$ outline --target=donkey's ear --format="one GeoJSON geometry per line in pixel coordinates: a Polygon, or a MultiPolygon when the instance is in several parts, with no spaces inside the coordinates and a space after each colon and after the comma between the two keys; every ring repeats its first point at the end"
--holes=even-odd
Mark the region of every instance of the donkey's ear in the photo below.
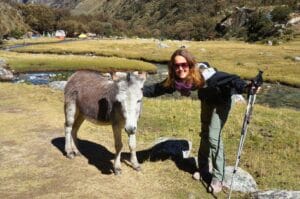
{"type": "Polygon", "coordinates": [[[146,72],[142,71],[135,71],[132,73],[141,79],[146,80],[147,74],[146,72]]]}
{"type": "Polygon", "coordinates": [[[117,72],[111,72],[110,74],[112,78],[112,80],[116,81],[117,79],[118,81],[119,77],[116,73],[117,72]]]}
{"type": "Polygon", "coordinates": [[[138,73],[138,77],[144,80],[146,80],[147,76],[147,74],[148,73],[144,72],[139,71],[138,73]]]}
{"type": "Polygon", "coordinates": [[[122,79],[126,77],[127,73],[123,72],[113,72],[112,71],[111,76],[114,81],[119,80],[122,78],[122,79]]]}

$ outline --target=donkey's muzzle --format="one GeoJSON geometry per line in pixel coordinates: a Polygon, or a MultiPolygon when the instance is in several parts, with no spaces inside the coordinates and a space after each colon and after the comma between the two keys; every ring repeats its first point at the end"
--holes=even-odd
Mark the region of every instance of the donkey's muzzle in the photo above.
{"type": "Polygon", "coordinates": [[[126,133],[131,134],[135,134],[137,129],[137,127],[132,126],[130,127],[125,127],[125,129],[126,133]]]}

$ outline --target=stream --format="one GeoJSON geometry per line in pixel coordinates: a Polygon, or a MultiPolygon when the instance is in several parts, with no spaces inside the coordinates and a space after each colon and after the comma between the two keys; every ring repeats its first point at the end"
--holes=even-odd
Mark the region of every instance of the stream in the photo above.
{"type": "MultiPolygon", "coordinates": [[[[283,85],[277,84],[264,83],[262,87],[261,91],[257,96],[256,103],[275,108],[285,107],[300,110],[300,88],[296,88],[283,85]]],[[[19,83],[23,82],[36,85],[47,84],[53,81],[65,81],[73,72],[66,72],[58,73],[48,72],[46,73],[30,73],[20,74],[15,78],[14,82],[19,83]]],[[[166,77],[167,73],[167,69],[166,65],[156,64],[157,68],[157,73],[155,74],[148,75],[147,79],[145,84],[150,84],[156,82],[162,81],[166,77]]],[[[165,95],[161,97],[166,98],[174,97],[180,99],[181,97],[178,92],[173,93],[175,94],[169,95],[165,95]]],[[[194,99],[197,99],[197,93],[193,92],[191,97],[194,99]]]]}

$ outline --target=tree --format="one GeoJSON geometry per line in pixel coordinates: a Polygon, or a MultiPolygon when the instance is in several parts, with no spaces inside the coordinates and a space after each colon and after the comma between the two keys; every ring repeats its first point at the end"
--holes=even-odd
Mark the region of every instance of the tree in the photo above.
{"type": "Polygon", "coordinates": [[[52,9],[45,6],[33,4],[28,4],[30,5],[20,5],[21,12],[24,17],[26,23],[34,30],[39,32],[40,33],[46,32],[50,32],[54,30],[56,21],[55,20],[55,14],[53,10],[52,9]]]}
{"type": "Polygon", "coordinates": [[[57,25],[58,29],[61,29],[65,31],[67,36],[69,37],[73,37],[75,32],[77,32],[78,22],[74,20],[66,20],[64,21],[60,21],[57,25]]]}

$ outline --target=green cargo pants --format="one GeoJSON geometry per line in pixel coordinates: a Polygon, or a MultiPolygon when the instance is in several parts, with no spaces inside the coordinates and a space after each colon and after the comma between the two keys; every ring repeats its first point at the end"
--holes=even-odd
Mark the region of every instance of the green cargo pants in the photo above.
{"type": "Polygon", "coordinates": [[[198,157],[199,169],[208,168],[209,161],[211,161],[213,169],[212,170],[212,177],[220,181],[224,181],[225,163],[225,159],[224,148],[222,138],[222,130],[225,124],[229,114],[231,107],[232,103],[230,98],[229,100],[221,104],[215,105],[208,102],[204,100],[201,103],[201,130],[200,135],[201,139],[198,153],[198,157]]]}

